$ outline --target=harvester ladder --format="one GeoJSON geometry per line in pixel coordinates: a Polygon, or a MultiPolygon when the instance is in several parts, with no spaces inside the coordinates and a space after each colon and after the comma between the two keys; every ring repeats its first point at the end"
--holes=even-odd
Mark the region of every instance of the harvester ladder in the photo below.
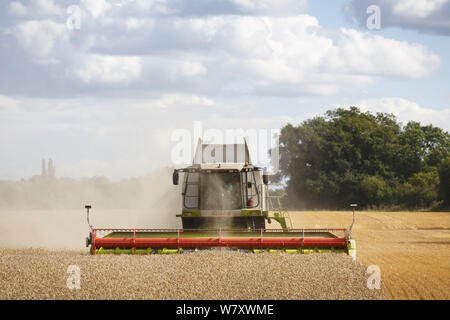
{"type": "MultiPolygon", "coordinates": [[[[273,212],[273,216],[277,218],[282,218],[286,221],[286,225],[289,229],[293,229],[293,226],[291,218],[289,212],[283,210],[282,205],[282,198],[284,197],[284,193],[281,195],[270,195],[270,189],[266,189],[268,190],[268,196],[269,212],[273,212]]],[[[274,184],[277,185],[279,184],[274,184]]]]}

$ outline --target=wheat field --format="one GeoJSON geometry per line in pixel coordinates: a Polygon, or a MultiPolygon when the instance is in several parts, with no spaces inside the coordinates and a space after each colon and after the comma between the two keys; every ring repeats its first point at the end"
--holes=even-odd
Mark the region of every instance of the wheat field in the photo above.
{"type": "MultiPolygon", "coordinates": [[[[0,275],[0,299],[383,299],[450,299],[450,212],[358,212],[353,234],[357,242],[357,262],[342,254],[254,254],[225,251],[199,252],[174,255],[128,256],[90,256],[83,244],[88,229],[80,211],[15,211],[0,214],[0,275]],[[381,290],[369,290],[366,284],[369,276],[366,272],[369,265],[379,266],[381,273],[381,290]],[[67,267],[77,265],[80,269],[80,289],[67,289],[67,267]]],[[[306,211],[290,213],[294,228],[332,228],[349,226],[352,220],[351,212],[334,212],[306,211]]],[[[110,210],[96,213],[97,226],[104,226],[103,222],[109,221],[108,227],[118,227],[130,220],[132,225],[151,227],[150,221],[132,220],[133,212],[110,210]]]]}

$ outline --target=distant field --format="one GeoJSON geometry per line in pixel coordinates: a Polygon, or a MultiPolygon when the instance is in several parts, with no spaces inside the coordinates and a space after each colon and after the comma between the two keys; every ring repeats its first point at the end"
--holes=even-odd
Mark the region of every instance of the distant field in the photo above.
{"type": "MultiPolygon", "coordinates": [[[[380,266],[385,295],[389,299],[450,299],[450,212],[357,212],[356,224],[353,230],[353,237],[357,242],[357,260],[366,265],[376,265],[380,266]]],[[[291,218],[295,228],[304,228],[339,227],[351,225],[351,212],[309,212],[291,212],[291,218]]]]}

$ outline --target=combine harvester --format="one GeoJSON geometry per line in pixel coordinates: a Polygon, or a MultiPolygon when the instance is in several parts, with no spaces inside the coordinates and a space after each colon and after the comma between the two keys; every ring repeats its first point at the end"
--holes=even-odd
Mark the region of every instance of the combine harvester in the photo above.
{"type": "Polygon", "coordinates": [[[356,258],[355,241],[351,239],[351,232],[355,219],[355,205],[353,205],[353,221],[349,229],[293,229],[289,215],[273,204],[280,203],[279,196],[270,196],[268,177],[265,168],[255,166],[251,162],[247,144],[229,144],[221,145],[203,144],[199,141],[193,163],[187,168],[175,169],[173,173],[173,185],[179,185],[179,173],[184,173],[182,188],[182,212],[176,216],[182,220],[182,229],[98,229],[91,226],[89,220],[89,211],[92,206],[86,205],[88,223],[91,231],[85,245],[90,247],[91,254],[117,254],[180,253],[192,250],[232,248],[238,250],[252,251],[256,253],[265,251],[272,252],[304,253],[319,252],[344,252],[356,258]],[[278,229],[266,228],[266,220],[269,224],[274,220],[282,227],[278,229]]]}

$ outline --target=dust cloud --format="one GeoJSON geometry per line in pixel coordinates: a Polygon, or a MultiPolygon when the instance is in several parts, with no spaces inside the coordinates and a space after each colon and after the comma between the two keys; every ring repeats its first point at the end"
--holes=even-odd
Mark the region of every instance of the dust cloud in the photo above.
{"type": "Polygon", "coordinates": [[[0,247],[7,248],[28,248],[26,247],[53,249],[85,249],[85,238],[90,232],[86,219],[85,203],[92,205],[90,221],[95,228],[181,228],[181,220],[175,216],[181,212],[181,203],[180,186],[172,185],[172,169],[158,169],[146,176],[113,182],[104,177],[87,178],[78,180],[67,178],[44,179],[36,176],[26,181],[0,181],[0,247]]]}

